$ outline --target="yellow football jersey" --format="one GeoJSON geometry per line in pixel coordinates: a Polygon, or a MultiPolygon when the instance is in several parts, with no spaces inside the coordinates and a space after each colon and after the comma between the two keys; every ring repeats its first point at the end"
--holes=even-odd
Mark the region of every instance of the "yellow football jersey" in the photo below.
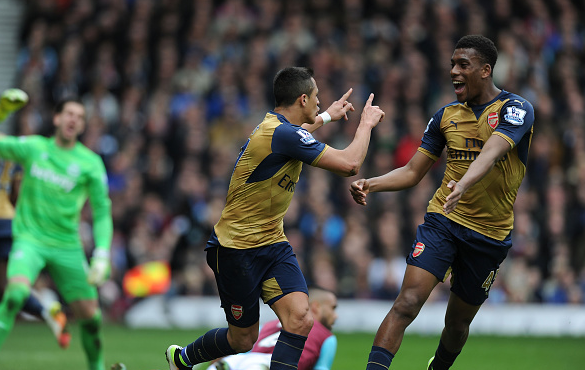
{"type": "Polygon", "coordinates": [[[284,116],[271,111],[265,117],[262,123],[256,127],[241,150],[234,168],[230,182],[225,207],[220,218],[214,229],[220,244],[225,247],[240,249],[246,249],[269,245],[287,240],[283,229],[283,218],[289,206],[304,163],[315,165],[329,146],[316,140],[310,133],[299,126],[291,124],[284,116]]]}
{"type": "Polygon", "coordinates": [[[485,143],[491,135],[498,135],[509,142],[511,149],[494,167],[485,177],[469,189],[463,196],[454,211],[447,215],[449,219],[489,237],[502,241],[512,230],[514,221],[513,208],[517,193],[525,174],[528,154],[533,132],[534,110],[531,104],[522,97],[503,90],[496,98],[485,105],[475,106],[454,102],[440,109],[430,120],[418,151],[437,161],[444,147],[447,146],[447,161],[445,173],[440,187],[429,202],[428,212],[442,213],[446,197],[452,191],[446,185],[452,180],[458,181],[463,177],[472,161],[476,159],[485,143]]]}

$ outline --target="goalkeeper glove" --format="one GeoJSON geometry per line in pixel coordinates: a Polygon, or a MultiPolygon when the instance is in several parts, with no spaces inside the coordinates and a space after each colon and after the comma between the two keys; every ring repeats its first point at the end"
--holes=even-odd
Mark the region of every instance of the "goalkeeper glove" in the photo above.
{"type": "Polygon", "coordinates": [[[22,90],[16,88],[12,88],[4,91],[0,97],[0,122],[6,119],[10,113],[14,112],[22,108],[28,102],[29,98],[26,92],[22,90]]]}
{"type": "Polygon", "coordinates": [[[88,282],[93,285],[99,286],[103,284],[107,279],[110,271],[110,266],[109,251],[102,249],[95,249],[90,261],[90,267],[88,275],[88,282]]]}

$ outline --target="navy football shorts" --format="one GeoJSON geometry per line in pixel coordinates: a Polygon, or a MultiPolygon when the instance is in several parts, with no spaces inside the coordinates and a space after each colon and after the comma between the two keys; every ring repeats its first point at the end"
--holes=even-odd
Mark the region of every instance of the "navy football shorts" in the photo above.
{"type": "Polygon", "coordinates": [[[451,272],[451,291],[465,302],[472,305],[480,305],[487,299],[489,291],[495,279],[501,263],[505,258],[512,245],[511,233],[502,241],[490,238],[450,220],[444,215],[437,213],[426,213],[424,223],[418,226],[411,253],[407,256],[407,263],[421,268],[433,274],[441,281],[445,281],[451,272]]]}
{"type": "Polygon", "coordinates": [[[308,294],[307,284],[291,246],[287,241],[261,247],[249,249],[237,249],[221,247],[214,232],[206,245],[207,257],[207,262],[214,272],[221,302],[221,306],[225,312],[227,321],[231,324],[238,327],[248,327],[259,321],[259,301],[260,297],[267,304],[271,305],[286,294],[294,292],[304,292],[308,294]]]}
{"type": "Polygon", "coordinates": [[[12,219],[0,219],[0,260],[7,260],[12,247],[12,241],[13,243],[11,226],[12,226],[12,219]]]}

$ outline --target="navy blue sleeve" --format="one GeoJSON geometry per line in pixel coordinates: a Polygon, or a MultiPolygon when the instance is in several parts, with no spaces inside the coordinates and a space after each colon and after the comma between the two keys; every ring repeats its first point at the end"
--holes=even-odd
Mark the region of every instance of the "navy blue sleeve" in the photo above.
{"type": "Polygon", "coordinates": [[[273,153],[282,154],[301,161],[310,165],[322,152],[325,148],[325,144],[318,141],[306,130],[298,126],[294,126],[289,124],[284,124],[277,127],[273,133],[272,144],[271,148],[273,153]]]}
{"type": "Polygon", "coordinates": [[[446,144],[446,139],[442,133],[441,134],[440,126],[444,110],[444,108],[442,108],[431,118],[424,133],[420,147],[427,150],[435,156],[440,157],[443,150],[446,144]]]}
{"type": "Polygon", "coordinates": [[[528,101],[516,95],[515,98],[511,99],[503,105],[500,111],[500,122],[495,131],[501,133],[513,140],[516,145],[517,145],[527,132],[530,130],[534,123],[534,110],[532,105],[528,101]]]}

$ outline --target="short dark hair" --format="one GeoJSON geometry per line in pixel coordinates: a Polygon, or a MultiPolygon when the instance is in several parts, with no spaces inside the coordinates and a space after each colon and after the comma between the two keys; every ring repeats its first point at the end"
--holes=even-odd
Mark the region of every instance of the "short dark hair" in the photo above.
{"type": "Polygon", "coordinates": [[[312,79],[314,73],[311,68],[303,67],[286,67],[279,71],[274,78],[273,83],[273,91],[275,102],[275,107],[287,107],[292,105],[298,97],[304,94],[310,95],[315,87],[311,79],[312,79]]]}
{"type": "Polygon", "coordinates": [[[59,100],[55,106],[54,111],[55,114],[61,113],[63,111],[64,107],[66,104],[71,102],[83,105],[82,100],[78,97],[68,97],[60,100],[59,100]]]}
{"type": "Polygon", "coordinates": [[[494,43],[488,38],[482,35],[466,35],[459,39],[454,49],[474,49],[478,53],[479,57],[482,62],[490,65],[492,70],[492,75],[493,77],[493,72],[498,56],[498,51],[494,43]]]}

